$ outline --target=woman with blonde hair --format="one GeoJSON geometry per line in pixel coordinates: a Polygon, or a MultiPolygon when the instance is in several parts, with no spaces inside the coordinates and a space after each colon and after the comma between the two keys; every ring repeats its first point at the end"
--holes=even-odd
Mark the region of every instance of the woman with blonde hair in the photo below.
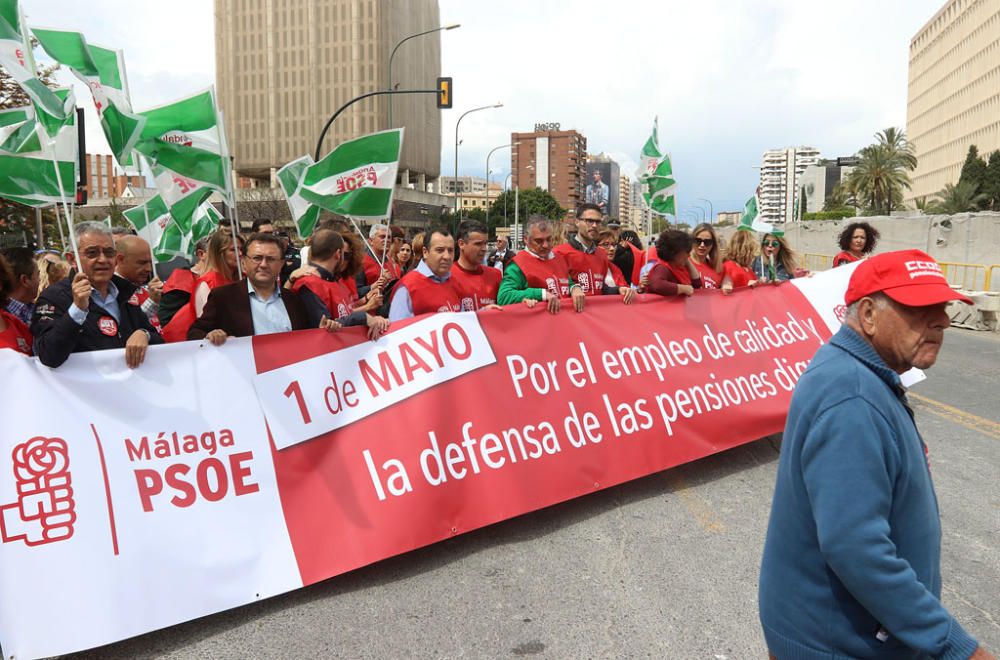
{"type": "Polygon", "coordinates": [[[718,237],[712,225],[707,223],[702,223],[695,227],[691,234],[692,240],[692,248],[690,254],[690,260],[701,274],[704,289],[720,289],[723,279],[723,267],[722,252],[718,237]]]}
{"type": "Polygon", "coordinates": [[[808,273],[798,267],[797,255],[789,246],[783,235],[769,233],[764,236],[761,242],[761,253],[754,260],[751,267],[758,281],[776,283],[803,276],[808,273]]]}
{"type": "Polygon", "coordinates": [[[205,261],[206,265],[205,271],[195,282],[190,301],[176,313],[167,325],[163,327],[162,337],[168,342],[186,341],[189,329],[196,319],[200,317],[212,289],[237,281],[239,274],[237,262],[242,251],[243,237],[237,236],[235,242],[230,231],[220,228],[211,237],[208,243],[205,261]]]}
{"type": "Polygon", "coordinates": [[[757,285],[757,280],[751,267],[758,252],[758,245],[753,231],[749,229],[738,229],[730,240],[726,250],[726,256],[723,265],[723,279],[721,288],[726,295],[736,288],[754,287],[757,285]]]}
{"type": "Polygon", "coordinates": [[[71,269],[71,265],[60,257],[58,253],[47,251],[36,257],[36,261],[39,273],[39,285],[38,292],[39,294],[47,288],[68,276],[71,269]]]}

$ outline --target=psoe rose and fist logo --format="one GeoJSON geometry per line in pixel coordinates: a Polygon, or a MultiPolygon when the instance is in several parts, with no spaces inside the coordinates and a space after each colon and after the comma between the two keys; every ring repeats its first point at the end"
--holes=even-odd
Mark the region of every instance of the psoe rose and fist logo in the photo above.
{"type": "Polygon", "coordinates": [[[38,436],[16,446],[12,452],[13,468],[17,492],[17,502],[0,505],[0,540],[4,543],[22,541],[29,546],[38,546],[72,538],[76,517],[67,444],[62,438],[51,438],[38,436]]]}

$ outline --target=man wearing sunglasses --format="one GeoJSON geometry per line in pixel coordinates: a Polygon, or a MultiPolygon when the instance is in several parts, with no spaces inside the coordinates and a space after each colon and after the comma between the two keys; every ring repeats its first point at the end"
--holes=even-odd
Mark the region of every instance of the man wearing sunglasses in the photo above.
{"type": "Polygon", "coordinates": [[[67,257],[74,269],[71,276],[49,287],[39,296],[32,320],[31,331],[34,337],[34,351],[42,363],[50,367],[59,367],[74,352],[124,348],[126,365],[134,369],[143,362],[148,345],[164,343],[140,307],[128,303],[136,288],[123,278],[114,275],[116,252],[110,231],[104,224],[96,222],[78,223],[74,228],[80,263],[76,263],[76,256],[70,252],[67,257]]]}
{"type": "MultiPolygon", "coordinates": [[[[187,336],[189,340],[205,339],[215,346],[222,346],[230,335],[239,337],[286,332],[316,327],[310,323],[305,306],[297,293],[289,289],[283,289],[278,286],[279,274],[284,264],[283,246],[279,238],[270,233],[257,233],[250,236],[246,245],[243,263],[244,280],[218,287],[211,291],[202,314],[189,329],[187,336]]],[[[341,326],[324,316],[318,326],[332,332],[341,326]]]]}

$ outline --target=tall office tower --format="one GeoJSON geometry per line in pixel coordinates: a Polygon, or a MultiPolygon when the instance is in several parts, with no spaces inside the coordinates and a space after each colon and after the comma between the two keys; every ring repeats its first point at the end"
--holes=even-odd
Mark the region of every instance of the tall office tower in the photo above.
{"type": "MultiPolygon", "coordinates": [[[[338,108],[359,95],[389,88],[389,57],[395,45],[404,38],[441,25],[437,0],[215,0],[217,89],[236,169],[243,176],[267,182],[273,170],[302,155],[313,154],[323,125],[338,108]]],[[[440,111],[432,94],[391,96],[392,127],[406,127],[400,166],[400,184],[422,191],[439,176],[441,143],[440,111]]],[[[391,84],[402,89],[433,89],[441,70],[440,33],[433,33],[405,42],[394,57],[391,84]]],[[[389,128],[390,97],[382,96],[358,102],[343,113],[327,133],[323,153],[349,139],[389,128]]]]}
{"type": "Polygon", "coordinates": [[[970,145],[975,144],[983,157],[1000,147],[1000,13],[1000,0],[949,0],[911,40],[909,48],[909,71],[906,133],[918,159],[917,169],[911,174],[912,189],[906,193],[908,202],[933,195],[950,183],[957,183],[970,145]]]}
{"type": "Polygon", "coordinates": [[[797,207],[796,198],[799,194],[798,185],[802,174],[807,167],[818,163],[820,152],[814,147],[800,146],[766,151],[763,156],[760,176],[759,211],[763,220],[769,222],[790,222],[795,219],[797,207]]]}
{"type": "Polygon", "coordinates": [[[568,213],[567,218],[575,216],[575,207],[585,199],[586,137],[574,130],[561,130],[559,123],[535,124],[535,131],[526,133],[515,133],[511,134],[513,186],[522,190],[538,187],[549,192],[568,213]]]}

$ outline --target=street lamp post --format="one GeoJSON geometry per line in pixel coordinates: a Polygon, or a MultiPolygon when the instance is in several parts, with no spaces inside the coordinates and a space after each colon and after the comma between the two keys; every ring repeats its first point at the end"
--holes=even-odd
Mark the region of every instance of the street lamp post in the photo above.
{"type": "Polygon", "coordinates": [[[710,224],[714,223],[715,219],[714,208],[711,201],[707,199],[703,198],[697,198],[696,202],[697,201],[705,201],[709,206],[709,222],[710,224]]]}
{"type": "Polygon", "coordinates": [[[455,144],[454,167],[454,181],[456,196],[456,203],[455,210],[456,214],[460,214],[460,204],[461,198],[458,187],[458,163],[459,127],[462,119],[470,113],[490,109],[503,107],[503,104],[498,102],[496,104],[478,107],[467,111],[460,115],[456,122],[455,131],[455,144]]]}
{"type": "MultiPolygon", "coordinates": [[[[505,206],[504,209],[504,222],[505,226],[508,225],[508,216],[507,205],[509,194],[505,194],[504,197],[505,206]]],[[[512,178],[513,172],[510,172],[505,179],[503,187],[505,193],[509,193],[509,182],[512,178]]]]}
{"type": "MultiPolygon", "coordinates": [[[[422,36],[445,30],[451,30],[460,27],[460,24],[453,24],[446,26],[442,26],[407,36],[401,40],[396,44],[391,52],[388,64],[388,74],[387,83],[389,91],[393,89],[392,74],[392,66],[394,57],[397,51],[402,44],[409,40],[422,36]]],[[[388,128],[392,129],[392,98],[390,94],[388,101],[388,128]]]]}
{"type": "Polygon", "coordinates": [[[486,188],[486,213],[487,227],[489,220],[489,175],[490,171],[489,166],[490,159],[493,153],[501,149],[507,148],[511,148],[512,144],[506,144],[504,145],[500,145],[492,149],[488,154],[486,160],[487,183],[486,188]]]}

